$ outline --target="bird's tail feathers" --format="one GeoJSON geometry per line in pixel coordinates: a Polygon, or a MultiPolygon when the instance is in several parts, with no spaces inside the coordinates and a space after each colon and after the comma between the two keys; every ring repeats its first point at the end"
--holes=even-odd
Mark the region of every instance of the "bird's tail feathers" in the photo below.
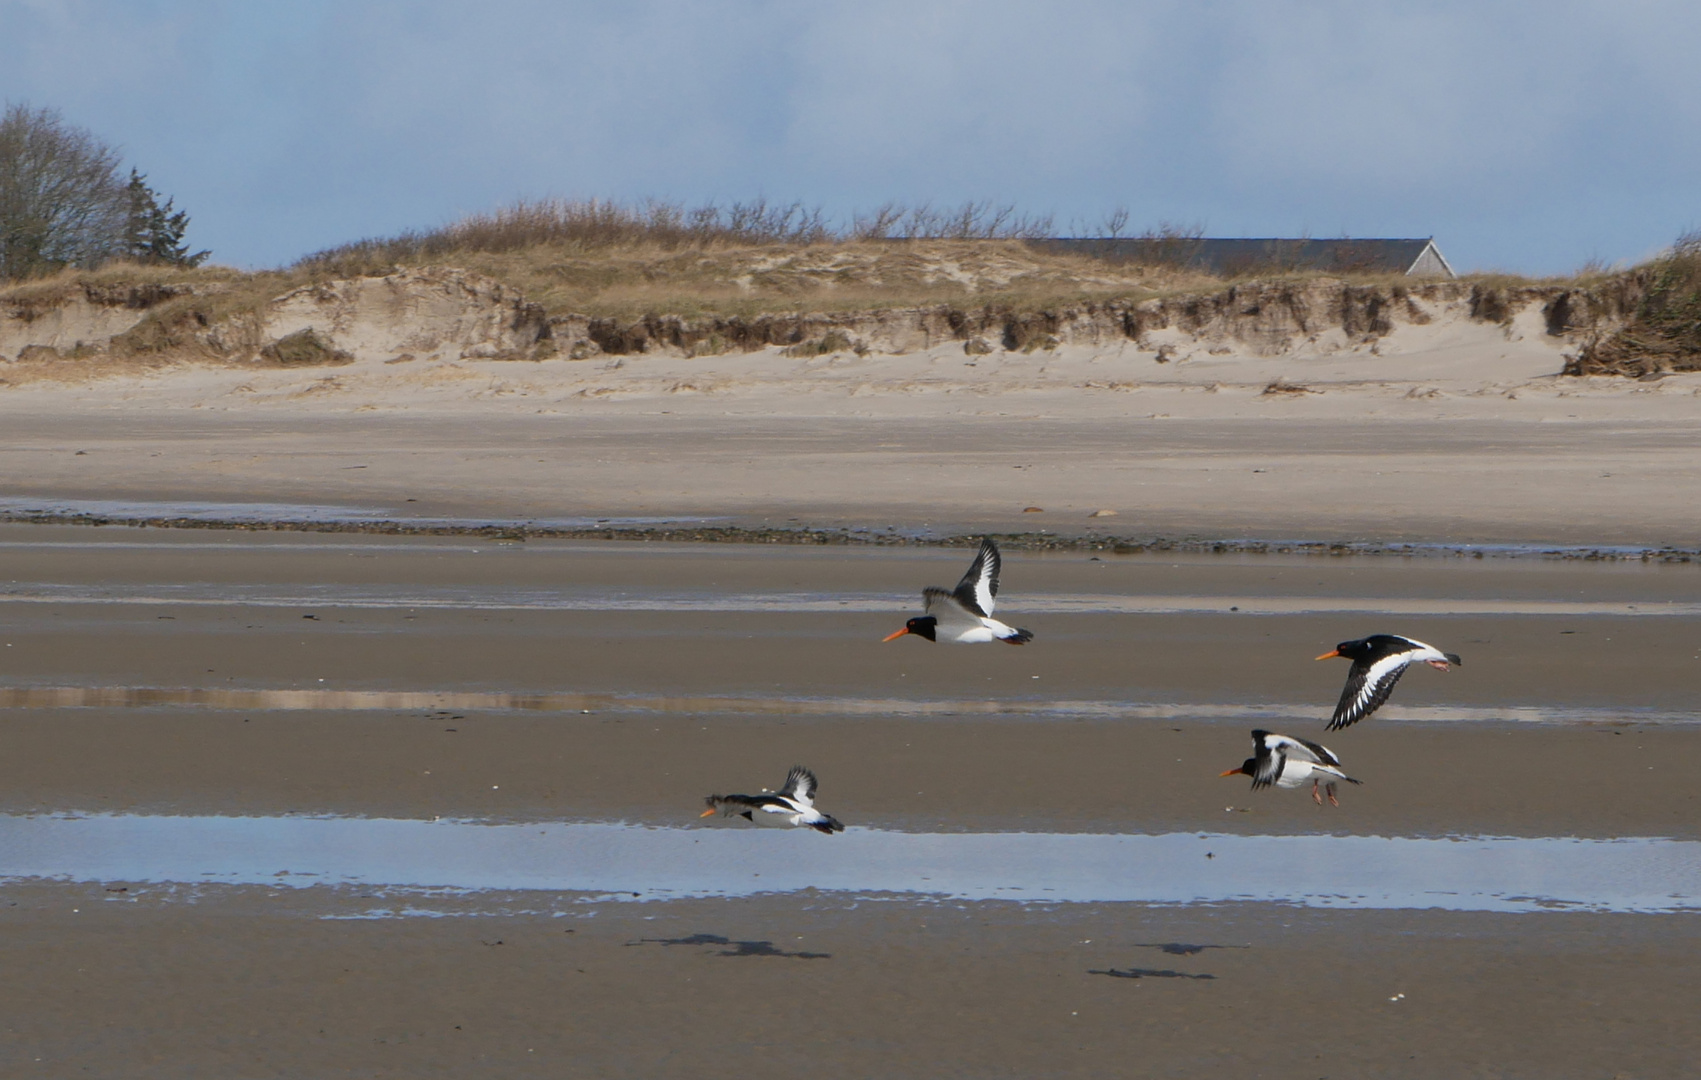
{"type": "Polygon", "coordinates": [[[1026,629],[1016,628],[1014,634],[1000,639],[1007,644],[1018,645],[1025,644],[1033,639],[1033,634],[1026,629]]]}

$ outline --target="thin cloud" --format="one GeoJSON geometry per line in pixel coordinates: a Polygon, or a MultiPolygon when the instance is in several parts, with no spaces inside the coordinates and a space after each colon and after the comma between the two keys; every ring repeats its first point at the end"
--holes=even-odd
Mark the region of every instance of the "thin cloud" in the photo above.
{"type": "Polygon", "coordinates": [[[801,5],[775,2],[580,4],[520,0],[471,7],[441,0],[273,5],[0,0],[0,98],[53,106],[117,146],[193,216],[192,240],[239,265],[272,265],[347,239],[433,225],[526,196],[802,199],[841,215],[888,200],[1007,200],[1066,223],[1127,205],[1137,227],[1165,220],[1202,221],[1223,234],[1436,234],[1456,263],[1540,272],[1567,270],[1589,257],[1636,258],[1694,223],[1694,177],[1701,173],[1701,96],[1693,93],[1693,56],[1701,53],[1701,8],[1682,2],[1369,5],[1353,2],[1075,3],[921,0],[801,5]]]}

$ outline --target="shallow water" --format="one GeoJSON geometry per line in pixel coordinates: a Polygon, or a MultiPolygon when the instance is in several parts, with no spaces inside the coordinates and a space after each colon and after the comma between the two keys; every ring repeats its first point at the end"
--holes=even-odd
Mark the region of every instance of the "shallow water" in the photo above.
{"type": "MultiPolygon", "coordinates": [[[[554,589],[322,585],[168,584],[68,584],[16,581],[0,585],[0,602],[46,604],[365,609],[370,610],[652,612],[800,614],[811,613],[891,613],[917,606],[910,593],[774,592],[765,593],[579,588],[554,589]]],[[[1701,616],[1701,602],[1674,600],[1655,601],[1316,596],[1061,594],[1026,595],[1020,602],[1020,615],[1216,614],[1235,613],[1248,616],[1365,613],[1399,616],[1701,616]]]]}
{"type": "Polygon", "coordinates": [[[250,524],[304,523],[321,524],[372,524],[398,522],[413,526],[464,528],[523,526],[566,529],[592,528],[599,525],[630,527],[670,524],[701,524],[728,519],[713,517],[646,516],[608,517],[573,516],[542,518],[480,518],[415,516],[391,507],[259,502],[219,502],[184,500],[45,499],[26,497],[0,497],[0,515],[18,517],[88,518],[124,521],[167,519],[199,522],[228,522],[250,524]]]}
{"type": "Polygon", "coordinates": [[[1326,835],[915,833],[858,829],[829,838],[803,829],[778,831],[720,822],[693,828],[652,828],[613,823],[486,824],[462,821],[294,817],[92,816],[0,816],[0,876],[11,879],[300,886],[327,884],[500,891],[542,890],[653,899],[742,896],[812,889],[860,894],[1038,902],[1128,902],[1174,904],[1258,901],[1329,907],[1525,912],[1558,909],[1621,912],[1701,911],[1701,842],[1639,837],[1608,841],[1565,838],[1422,838],[1326,835]]]}
{"type": "MultiPolygon", "coordinates": [[[[769,716],[962,718],[995,717],[1040,720],[1120,719],[1249,721],[1314,720],[1317,706],[1305,703],[1183,703],[1115,700],[866,698],[842,696],[652,695],[634,693],[299,689],[107,686],[0,686],[0,709],[119,708],[159,709],[184,708],[254,711],[308,711],[391,712],[401,710],[452,710],[470,712],[529,712],[769,716]]],[[[1383,721],[1455,723],[1502,722],[1526,724],[1701,725],[1701,713],[1643,708],[1601,708],[1529,705],[1489,707],[1389,705],[1377,712],[1383,721]]]]}

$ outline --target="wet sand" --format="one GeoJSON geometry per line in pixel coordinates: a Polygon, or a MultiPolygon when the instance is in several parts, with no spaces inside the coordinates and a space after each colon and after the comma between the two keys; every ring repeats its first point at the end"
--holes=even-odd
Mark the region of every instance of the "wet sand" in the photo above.
{"type": "Polygon", "coordinates": [[[558,914],[529,896],[484,917],[363,919],[371,899],[247,891],[210,903],[65,886],[9,886],[3,920],[8,979],[0,984],[10,1075],[180,1077],[688,1076],[736,1070],[751,1075],[1183,1076],[1348,1077],[1373,1076],[1684,1076],[1701,1050],[1690,1004],[1701,986],[1701,921],[1693,917],[1308,911],[1262,905],[1167,908],[1091,904],[1042,910],[1010,904],[908,905],[817,895],[760,900],[564,905],[558,914]]]}
{"type": "MultiPolygon", "coordinates": [[[[1700,836],[1701,575],[1693,567],[1505,560],[1009,555],[999,613],[1038,635],[1022,650],[878,642],[916,608],[920,585],[952,583],[966,560],[957,552],[323,537],[0,526],[0,813],[310,814],[691,826],[708,791],[770,787],[798,760],[822,775],[821,805],[851,824],[909,832],[1322,833],[1369,836],[1678,837],[1700,836]],[[1321,733],[1346,667],[1309,659],[1344,637],[1395,628],[1465,655],[1461,669],[1410,673],[1384,712],[1346,732],[1321,733]],[[1324,739],[1363,781],[1331,808],[1215,775],[1246,757],[1254,725],[1324,739]]],[[[308,889],[10,879],[0,886],[7,1071],[17,1075],[259,1076],[696,1075],[712,1071],[849,1075],[1680,1075],[1701,1049],[1691,1004],[1701,986],[1701,921],[1696,915],[1308,910],[1280,904],[1014,904],[805,892],[730,900],[618,901],[551,892],[435,894],[353,887],[308,889]]]]}

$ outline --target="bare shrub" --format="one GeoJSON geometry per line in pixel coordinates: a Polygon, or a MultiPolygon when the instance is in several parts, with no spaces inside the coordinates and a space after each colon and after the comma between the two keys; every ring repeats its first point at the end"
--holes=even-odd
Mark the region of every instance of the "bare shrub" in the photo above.
{"type": "Polygon", "coordinates": [[[54,109],[10,105],[0,119],[0,278],[24,278],[50,274],[67,267],[93,267],[123,252],[127,207],[126,186],[118,175],[119,155],[88,132],[65,122],[54,109]]]}
{"type": "Polygon", "coordinates": [[[853,215],[850,230],[840,238],[871,241],[901,239],[960,240],[1013,239],[1040,239],[1052,235],[1054,219],[1051,215],[1031,215],[1020,213],[1013,205],[970,201],[953,208],[939,209],[928,203],[911,206],[889,201],[870,213],[853,215]]]}

